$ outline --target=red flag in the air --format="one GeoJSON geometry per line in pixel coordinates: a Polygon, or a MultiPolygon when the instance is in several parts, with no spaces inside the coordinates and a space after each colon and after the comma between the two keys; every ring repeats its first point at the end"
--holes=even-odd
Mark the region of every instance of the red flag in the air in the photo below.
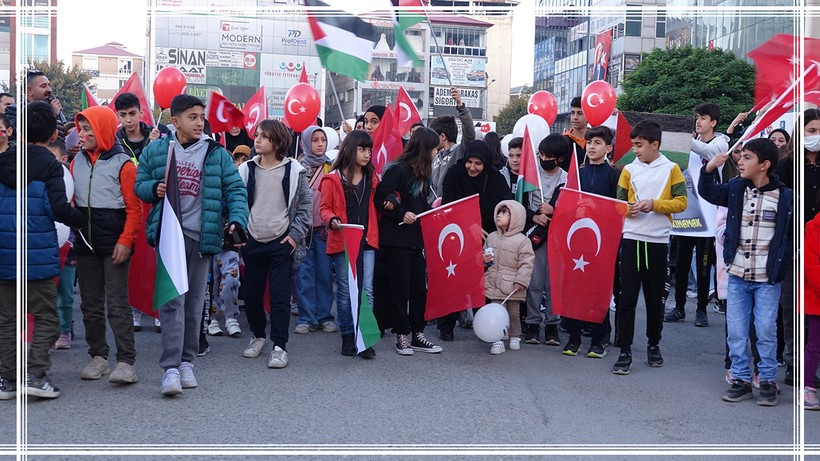
{"type": "Polygon", "coordinates": [[[580,190],[579,167],[577,161],[577,156],[573,152],[571,156],[569,168],[565,185],[564,187],[575,190],[580,190]]]}
{"type": "Polygon", "coordinates": [[[585,192],[564,188],[561,192],[551,221],[547,247],[553,311],[555,315],[597,323],[602,322],[609,307],[612,294],[616,262],[627,206],[625,202],[585,192]]]}
{"type": "Polygon", "coordinates": [[[210,124],[212,132],[228,132],[234,127],[242,127],[245,123],[245,117],[241,110],[236,107],[229,99],[222,95],[212,91],[207,103],[207,111],[206,118],[210,124]]]}
{"type": "Polygon", "coordinates": [[[143,113],[141,121],[150,126],[156,126],[151,108],[151,107],[148,103],[139,73],[134,72],[131,76],[115,95],[111,100],[108,106],[110,108],[116,113],[115,100],[120,94],[127,93],[133,93],[139,100],[141,109],[143,113]]]}
{"type": "Polygon", "coordinates": [[[428,280],[428,288],[425,315],[426,320],[437,318],[470,308],[480,307],[485,304],[485,293],[481,219],[478,193],[471,196],[442,206],[420,217],[426,257],[428,280]]]}
{"type": "Polygon", "coordinates": [[[303,62],[302,68],[299,80],[299,83],[309,83],[307,74],[306,69],[305,63],[303,62]]]}
{"type": "MultiPolygon", "coordinates": [[[[807,67],[816,62],[820,62],[820,39],[815,39],[785,34],[778,34],[748,53],[748,57],[754,61],[756,66],[755,97],[755,107],[751,110],[759,110],[776,99],[791,86],[796,77],[804,73],[807,67]],[[803,40],[805,58],[801,67],[799,55],[799,43],[803,40]]],[[[806,83],[805,87],[806,91],[816,89],[806,83]]]]}
{"type": "Polygon", "coordinates": [[[244,115],[244,126],[248,135],[253,139],[255,136],[255,131],[258,124],[263,120],[268,119],[268,108],[264,86],[262,86],[247,102],[243,108],[242,111],[244,115]]]}
{"type": "Polygon", "coordinates": [[[401,137],[397,132],[391,111],[386,110],[383,115],[377,128],[373,135],[372,161],[377,174],[381,175],[384,169],[389,162],[401,155],[403,149],[403,145],[401,137]]]}
{"type": "MultiPolygon", "coordinates": [[[[129,296],[129,304],[148,316],[157,317],[158,313],[153,310],[153,302],[154,286],[156,275],[156,255],[154,249],[148,244],[146,234],[146,225],[140,225],[138,234],[134,242],[134,250],[131,257],[131,267],[128,280],[129,296]]],[[[152,206],[151,204],[143,203],[143,216],[148,216],[152,206]]]]}
{"type": "Polygon", "coordinates": [[[403,86],[399,90],[397,99],[395,103],[393,116],[396,121],[397,131],[400,135],[406,134],[414,123],[421,122],[422,119],[414,103],[403,86]]]}
{"type": "Polygon", "coordinates": [[[632,127],[622,113],[618,110],[615,138],[615,143],[613,151],[613,163],[614,163],[621,159],[632,147],[630,133],[632,131],[632,127]]]}

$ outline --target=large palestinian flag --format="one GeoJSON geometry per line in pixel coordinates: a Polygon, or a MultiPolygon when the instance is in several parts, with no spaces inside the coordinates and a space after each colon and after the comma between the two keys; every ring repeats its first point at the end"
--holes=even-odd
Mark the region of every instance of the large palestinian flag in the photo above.
{"type": "Polygon", "coordinates": [[[327,9],[336,5],[329,1],[305,0],[305,4],[308,8],[308,19],[319,57],[324,68],[330,71],[363,81],[365,80],[372,58],[374,46],[378,40],[378,36],[372,25],[345,11],[327,9]]]}

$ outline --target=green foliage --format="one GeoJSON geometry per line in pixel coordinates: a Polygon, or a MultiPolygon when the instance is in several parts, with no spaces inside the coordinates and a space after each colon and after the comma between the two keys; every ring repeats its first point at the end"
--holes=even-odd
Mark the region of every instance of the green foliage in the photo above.
{"type": "Polygon", "coordinates": [[[738,113],[747,111],[753,106],[755,73],[754,66],[730,53],[718,48],[711,50],[688,46],[679,48],[657,49],[643,56],[643,60],[623,82],[624,93],[618,99],[618,108],[625,111],[673,114],[690,116],[695,105],[706,102],[717,104],[721,110],[721,120],[716,130],[723,131],[738,113]]]}
{"type": "Polygon", "coordinates": [[[63,112],[67,120],[73,120],[75,114],[81,110],[82,99],[82,95],[85,85],[89,85],[93,92],[93,87],[89,83],[91,77],[80,69],[77,65],[67,68],[62,60],[52,64],[47,61],[29,62],[26,68],[40,70],[47,76],[51,84],[52,89],[52,93],[61,103],[63,108],[63,112]]]}
{"type": "Polygon", "coordinates": [[[525,88],[519,98],[511,100],[493,119],[496,123],[496,132],[501,136],[512,133],[515,123],[522,117],[528,113],[527,108],[529,99],[531,95],[531,88],[525,88]]]}

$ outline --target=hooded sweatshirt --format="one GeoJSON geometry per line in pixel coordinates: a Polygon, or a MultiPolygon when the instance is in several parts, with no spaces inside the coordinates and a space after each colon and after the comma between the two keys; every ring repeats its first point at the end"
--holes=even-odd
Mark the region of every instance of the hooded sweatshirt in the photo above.
{"type": "Polygon", "coordinates": [[[145,123],[140,121],[139,124],[139,130],[143,138],[142,140],[137,142],[129,141],[124,127],[122,127],[117,131],[116,136],[117,140],[122,144],[125,151],[131,155],[134,161],[138,161],[139,157],[144,149],[150,141],[150,135],[153,128],[145,123]]]}
{"type": "Polygon", "coordinates": [[[116,244],[132,248],[142,221],[142,206],[134,191],[137,168],[116,138],[117,117],[109,108],[95,105],[81,112],[75,118],[78,127],[81,116],[88,120],[97,143],[96,149],[91,152],[82,149],[71,163],[71,170],[75,183],[74,201],[78,211],[83,214],[86,221],[84,228],[80,230],[82,237],[77,239],[76,250],[78,254],[110,254],[116,244]]]}
{"type": "Polygon", "coordinates": [[[497,216],[499,210],[505,206],[510,212],[510,222],[507,231],[499,229],[489,234],[485,244],[485,248],[494,248],[494,254],[493,263],[485,273],[486,297],[494,301],[504,300],[513,291],[515,282],[525,287],[509,298],[514,301],[524,301],[532,274],[534,262],[534,252],[529,239],[522,233],[526,219],[526,211],[523,205],[514,200],[503,200],[494,207],[494,216],[497,216]]]}

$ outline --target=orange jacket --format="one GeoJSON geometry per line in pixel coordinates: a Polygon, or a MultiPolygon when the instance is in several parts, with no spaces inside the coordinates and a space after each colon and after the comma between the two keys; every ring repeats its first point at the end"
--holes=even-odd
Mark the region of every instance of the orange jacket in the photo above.
{"type": "MultiPolygon", "coordinates": [[[[320,185],[321,199],[320,214],[323,223],[328,226],[331,219],[336,218],[340,219],[342,224],[348,224],[345,194],[338,171],[334,170],[323,177],[320,185]]],[[[372,247],[378,249],[378,218],[374,203],[374,195],[379,181],[375,173],[372,179],[369,197],[367,198],[368,206],[368,223],[365,230],[365,237],[368,244],[372,247]]],[[[342,231],[333,230],[328,227],[327,254],[331,255],[345,251],[342,231]]]]}

